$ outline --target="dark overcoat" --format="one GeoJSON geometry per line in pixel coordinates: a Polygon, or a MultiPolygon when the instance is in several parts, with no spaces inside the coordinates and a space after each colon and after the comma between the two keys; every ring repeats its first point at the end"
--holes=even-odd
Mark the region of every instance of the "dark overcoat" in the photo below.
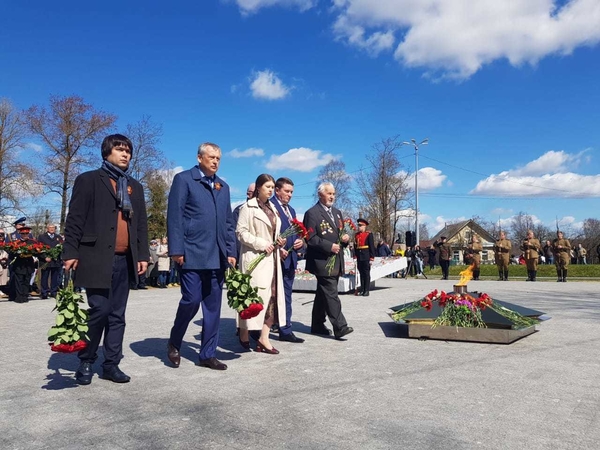
{"type": "MultiPolygon", "coordinates": [[[[111,183],[108,175],[102,168],[80,174],[76,179],[74,185],[65,226],[65,239],[62,260],[78,259],[75,281],[75,286],[87,288],[111,288],[113,261],[115,251],[118,211],[116,192],[111,183]]],[[[132,273],[135,274],[135,283],[138,284],[137,262],[149,260],[149,249],[147,233],[147,216],[143,189],[140,183],[130,177],[128,184],[128,188],[133,210],[132,216],[128,222],[129,239],[131,253],[130,264],[132,273]]]]}

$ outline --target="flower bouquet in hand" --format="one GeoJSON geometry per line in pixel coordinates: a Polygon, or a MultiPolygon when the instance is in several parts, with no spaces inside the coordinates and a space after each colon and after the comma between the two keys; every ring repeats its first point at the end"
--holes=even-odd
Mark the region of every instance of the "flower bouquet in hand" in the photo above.
{"type": "MultiPolygon", "coordinates": [[[[50,258],[50,259],[55,261],[60,259],[62,252],[63,248],[63,244],[58,244],[54,247],[51,247],[47,246],[48,248],[44,251],[42,256],[45,258],[50,258]]],[[[48,266],[49,262],[47,261],[39,268],[44,269],[48,266]]]]}
{"type": "MultiPolygon", "coordinates": [[[[341,239],[344,234],[348,234],[356,232],[357,227],[350,218],[346,218],[342,223],[341,220],[338,228],[339,230],[339,236],[337,244],[341,246],[341,239]]],[[[333,254],[327,259],[326,266],[327,271],[330,276],[335,265],[337,254],[333,254]]]]}
{"type": "Polygon", "coordinates": [[[11,264],[18,258],[26,258],[34,256],[40,256],[50,249],[50,247],[42,243],[32,239],[27,240],[17,240],[2,244],[1,248],[7,252],[12,258],[11,264]]]}
{"type": "MultiPolygon", "coordinates": [[[[303,223],[297,219],[292,219],[289,227],[279,235],[277,239],[271,244],[277,247],[279,239],[286,239],[291,236],[296,235],[304,239],[308,238],[309,235],[312,230],[307,230],[303,223]]],[[[247,274],[251,274],[261,261],[267,256],[267,252],[263,252],[257,257],[249,263],[247,274]]],[[[290,251],[291,247],[286,249],[286,251],[290,251]]]]}
{"type": "Polygon", "coordinates": [[[240,314],[240,318],[246,320],[257,316],[263,309],[263,302],[258,293],[258,287],[253,287],[250,285],[251,275],[243,273],[232,267],[226,271],[225,280],[227,291],[228,306],[235,310],[240,314]]]}
{"type": "Polygon", "coordinates": [[[88,311],[79,308],[79,304],[85,301],[80,293],[75,293],[73,289],[73,284],[71,280],[67,288],[59,289],[56,300],[56,305],[53,311],[57,310],[55,325],[50,328],[48,335],[52,351],[64,353],[70,353],[78,351],[86,347],[86,343],[88,327],[87,323],[88,317],[88,311]]]}

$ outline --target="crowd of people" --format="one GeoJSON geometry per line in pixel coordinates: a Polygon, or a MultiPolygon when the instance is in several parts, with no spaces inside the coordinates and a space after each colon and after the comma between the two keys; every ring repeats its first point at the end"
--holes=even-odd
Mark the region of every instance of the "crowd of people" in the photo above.
{"type": "MultiPolygon", "coordinates": [[[[254,339],[256,352],[278,355],[270,337],[276,332],[279,342],[304,343],[303,339],[294,334],[292,324],[292,287],[299,258],[306,259],[306,270],[317,278],[311,318],[311,334],[342,339],[354,331],[343,314],[337,283],[344,273],[347,248],[353,247],[361,283],[356,295],[369,296],[370,268],[376,256],[406,255],[415,274],[423,273],[425,262],[434,267],[436,258],[442,269],[442,278],[446,280],[453,251],[445,236],[424,250],[418,245],[394,251],[381,239],[376,247],[366,218],[357,218],[358,228],[352,239],[344,226],[345,219],[335,205],[336,193],[334,184],[323,182],[317,188],[318,202],[304,213],[303,224],[309,235],[280,237],[298,218],[290,203],[295,190],[292,179],[262,174],[247,189],[247,200],[232,211],[229,185],[217,175],[221,161],[221,149],[214,143],[204,143],[198,147],[197,165],[175,175],[169,192],[167,214],[167,236],[149,241],[143,185],[127,174],[134,146],[126,136],[115,134],[106,137],[101,146],[102,166],[79,175],[74,184],[63,236],[57,234],[53,224],[37,239],[49,247],[62,246],[62,254],[41,258],[41,298],[52,297],[72,279],[76,289],[85,289],[89,307],[87,347],[79,351],[80,364],[74,377],[83,386],[91,383],[99,346],[103,342],[104,358],[101,377],[117,383],[126,383],[131,379],[120,368],[125,327],[125,313],[130,290],[180,286],[181,296],[167,342],[166,357],[175,369],[182,363],[180,354],[189,325],[201,308],[203,317],[198,366],[225,371],[228,366],[217,359],[223,283],[228,269],[234,267],[246,273],[253,266],[251,286],[257,287],[264,308],[253,318],[236,317],[240,349],[250,351],[254,339]]],[[[0,284],[9,279],[9,300],[27,302],[36,261],[30,254],[14,259],[10,254],[0,253],[0,284]]],[[[520,246],[525,255],[530,281],[536,281],[538,254],[547,252],[530,231],[520,246]]],[[[570,243],[560,233],[550,245],[560,281],[566,281],[570,243]]],[[[500,278],[506,281],[512,245],[503,232],[494,247],[500,278]]],[[[475,234],[465,251],[465,260],[472,264],[474,278],[478,280],[482,248],[480,239],[475,234]]],[[[16,231],[10,235],[0,234],[4,241],[33,239],[23,218],[15,222],[16,231]]],[[[585,265],[585,253],[579,250],[578,255],[585,265]]]]}

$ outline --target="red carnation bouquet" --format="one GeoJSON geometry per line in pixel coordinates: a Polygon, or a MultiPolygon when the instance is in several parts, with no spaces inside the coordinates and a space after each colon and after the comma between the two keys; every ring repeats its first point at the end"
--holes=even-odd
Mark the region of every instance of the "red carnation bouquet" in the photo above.
{"type": "Polygon", "coordinates": [[[78,351],[86,347],[87,332],[89,328],[87,324],[88,316],[88,311],[79,308],[79,304],[85,301],[82,295],[74,292],[72,280],[67,287],[58,291],[56,302],[56,307],[52,310],[57,312],[55,323],[48,332],[48,338],[52,351],[64,353],[70,353],[78,351]]]}
{"type": "Polygon", "coordinates": [[[38,241],[31,239],[26,240],[17,240],[6,243],[0,244],[0,248],[4,250],[13,258],[11,264],[18,258],[26,258],[36,256],[41,256],[51,249],[50,247],[38,241]]]}
{"type": "MultiPolygon", "coordinates": [[[[343,222],[341,220],[338,227],[339,231],[338,245],[341,245],[341,239],[344,234],[350,234],[356,232],[357,227],[350,218],[346,218],[343,222]]],[[[328,273],[330,276],[335,264],[337,254],[332,254],[327,260],[326,265],[326,269],[328,269],[328,273]]]]}

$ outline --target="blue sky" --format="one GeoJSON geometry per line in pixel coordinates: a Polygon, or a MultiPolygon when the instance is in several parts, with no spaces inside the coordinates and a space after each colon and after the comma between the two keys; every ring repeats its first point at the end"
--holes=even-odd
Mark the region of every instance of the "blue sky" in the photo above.
{"type": "MultiPolygon", "coordinates": [[[[446,222],[478,215],[493,220],[507,221],[520,210],[553,227],[557,215],[562,225],[577,228],[586,217],[598,217],[600,190],[600,82],[600,5],[597,0],[515,0],[511,2],[454,0],[205,0],[174,2],[109,0],[93,5],[72,1],[38,1],[2,3],[0,18],[0,97],[7,97],[19,108],[46,103],[50,95],[80,95],[89,103],[119,116],[119,130],[147,114],[164,127],[161,148],[176,167],[191,168],[199,142],[214,141],[223,148],[221,174],[233,188],[233,202],[242,200],[247,184],[264,172],[292,178],[297,185],[293,203],[302,214],[314,201],[314,180],[319,168],[332,158],[342,158],[351,173],[367,165],[364,158],[374,143],[397,134],[401,140],[429,138],[429,145],[419,149],[420,214],[433,233],[446,222]]],[[[414,170],[413,149],[404,146],[398,154],[409,172],[414,170]]]]}

